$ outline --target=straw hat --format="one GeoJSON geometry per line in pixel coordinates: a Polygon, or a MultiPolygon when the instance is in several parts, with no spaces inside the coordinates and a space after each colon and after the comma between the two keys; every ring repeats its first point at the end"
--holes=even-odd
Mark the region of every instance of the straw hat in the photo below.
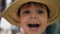
{"type": "Polygon", "coordinates": [[[12,24],[17,25],[15,26],[19,26],[17,20],[17,15],[16,14],[19,7],[20,6],[25,3],[28,2],[32,1],[42,3],[46,4],[49,8],[50,10],[50,15],[49,24],[51,24],[58,20],[59,18],[60,20],[59,16],[60,18],[60,14],[59,7],[58,0],[15,0],[8,8],[4,10],[4,12],[0,15],[2,16],[8,21],[12,24]]]}

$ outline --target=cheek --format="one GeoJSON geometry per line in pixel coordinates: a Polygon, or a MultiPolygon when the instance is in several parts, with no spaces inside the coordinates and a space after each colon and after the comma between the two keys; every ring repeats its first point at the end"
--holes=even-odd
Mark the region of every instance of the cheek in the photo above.
{"type": "Polygon", "coordinates": [[[41,26],[40,28],[43,33],[46,29],[48,25],[48,21],[47,18],[43,17],[39,17],[41,26]]]}
{"type": "Polygon", "coordinates": [[[20,22],[21,20],[20,27],[21,27],[25,30],[23,31],[27,31],[28,29],[28,27],[26,25],[29,19],[29,16],[25,16],[23,17],[24,16],[20,17],[20,22]]]}
{"type": "Polygon", "coordinates": [[[41,16],[40,17],[39,16],[40,20],[42,26],[47,26],[48,25],[48,21],[47,17],[43,17],[41,16]]]}
{"type": "Polygon", "coordinates": [[[23,15],[20,19],[21,23],[21,25],[23,25],[27,24],[28,18],[29,20],[29,16],[24,17],[26,16],[23,17],[23,15]]]}

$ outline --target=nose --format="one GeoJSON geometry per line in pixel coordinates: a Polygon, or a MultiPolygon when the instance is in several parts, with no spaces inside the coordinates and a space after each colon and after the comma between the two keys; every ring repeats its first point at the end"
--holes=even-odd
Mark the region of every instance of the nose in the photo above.
{"type": "Polygon", "coordinates": [[[32,19],[37,17],[31,17],[31,19],[32,19]]]}
{"type": "Polygon", "coordinates": [[[32,16],[31,14],[31,19],[33,19],[37,18],[37,16],[33,14],[32,16]]]}

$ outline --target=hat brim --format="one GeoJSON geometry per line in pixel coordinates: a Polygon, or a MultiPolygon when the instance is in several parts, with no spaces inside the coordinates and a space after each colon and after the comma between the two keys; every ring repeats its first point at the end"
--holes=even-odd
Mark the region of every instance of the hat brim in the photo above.
{"type": "Polygon", "coordinates": [[[12,24],[18,26],[20,26],[18,24],[17,17],[16,13],[17,13],[19,7],[23,4],[30,1],[42,3],[46,4],[49,8],[50,10],[50,15],[49,24],[51,24],[58,20],[59,18],[60,20],[60,14],[58,13],[60,13],[59,9],[58,2],[57,0],[56,1],[46,0],[15,0],[7,9],[6,8],[2,14],[1,13],[2,17],[3,17],[12,24]]]}

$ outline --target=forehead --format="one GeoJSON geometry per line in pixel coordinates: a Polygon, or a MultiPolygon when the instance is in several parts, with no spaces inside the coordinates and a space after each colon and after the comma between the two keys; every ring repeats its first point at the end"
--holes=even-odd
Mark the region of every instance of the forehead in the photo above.
{"type": "Polygon", "coordinates": [[[27,2],[29,3],[24,3],[24,4],[20,6],[20,10],[23,9],[34,7],[38,8],[42,8],[45,9],[46,8],[44,4],[35,2],[27,2]]]}

